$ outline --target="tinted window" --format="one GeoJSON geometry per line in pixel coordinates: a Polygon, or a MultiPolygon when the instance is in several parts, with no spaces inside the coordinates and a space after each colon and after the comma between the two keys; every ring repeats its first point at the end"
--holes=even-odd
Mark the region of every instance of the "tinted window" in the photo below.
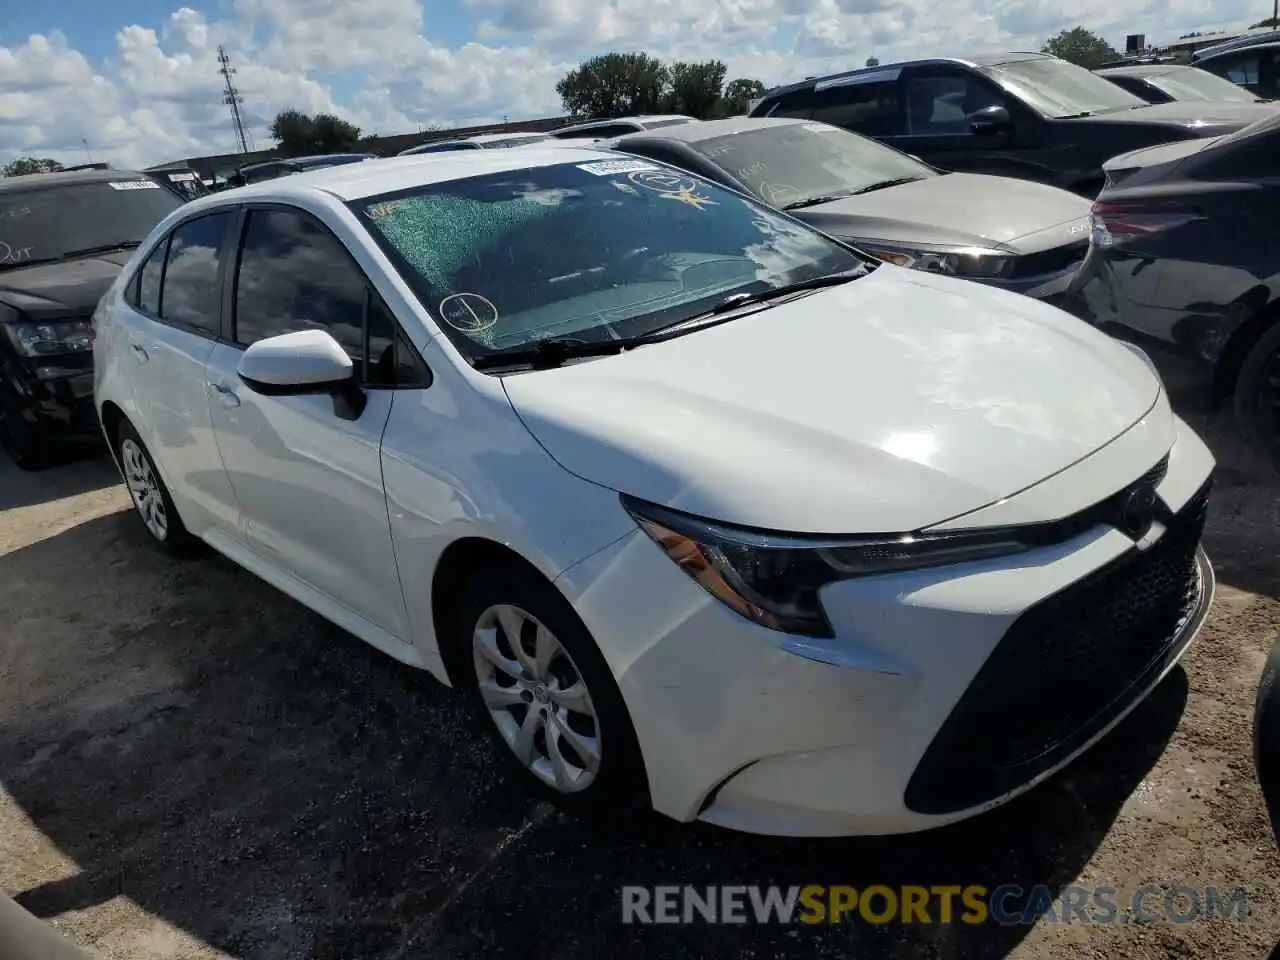
{"type": "Polygon", "coordinates": [[[219,332],[220,290],[217,280],[220,261],[220,248],[231,214],[217,213],[190,221],[178,227],[171,236],[161,292],[160,314],[164,319],[189,326],[215,335],[219,332]]]}
{"type": "Polygon", "coordinates": [[[1006,90],[1046,116],[1060,118],[1082,114],[1108,112],[1146,105],[1146,101],[1118,87],[1094,73],[1068,62],[1054,58],[1036,58],[986,67],[982,71],[1006,90]]]}
{"type": "Polygon", "coordinates": [[[906,155],[867,138],[835,127],[812,122],[763,127],[690,145],[718,165],[771,205],[786,208],[815,198],[846,195],[867,190],[877,184],[909,178],[922,179],[938,175],[934,171],[906,155]]]}
{"type": "Polygon", "coordinates": [[[168,243],[166,239],[160,243],[148,258],[139,274],[137,298],[134,305],[153,315],[159,316],[161,311],[161,284],[168,243]]]}
{"type": "Polygon", "coordinates": [[[870,136],[891,136],[902,132],[901,109],[896,81],[880,83],[861,83],[831,87],[815,93],[812,114],[813,119],[854,130],[870,136]]]}
{"type": "Polygon", "coordinates": [[[809,118],[812,114],[814,103],[814,92],[812,88],[802,88],[780,96],[771,101],[766,101],[760,105],[760,113],[767,116],[784,117],[809,118]]]}
{"type": "Polygon", "coordinates": [[[1147,88],[1147,82],[1137,77],[1099,74],[1116,86],[1144,99],[1153,102],[1163,99],[1158,90],[1154,91],[1147,88]]]}
{"type": "Polygon", "coordinates": [[[328,230],[307,216],[279,210],[254,210],[249,213],[240,254],[235,289],[235,341],[246,346],[264,338],[306,329],[326,329],[358,363],[363,356],[362,329],[366,281],[338,240],[328,230]]]}
{"type": "Polygon", "coordinates": [[[607,124],[555,135],[560,139],[596,139],[620,136],[637,131],[635,126],[623,124],[607,124]]]}
{"type": "Polygon", "coordinates": [[[636,335],[698,314],[734,293],[759,291],[818,275],[857,269],[865,261],[813,230],[713,184],[628,158],[583,164],[563,163],[433,184],[352,203],[442,329],[468,358],[557,336],[599,339],[636,335]]]}
{"type": "Polygon", "coordinates": [[[25,264],[76,255],[80,251],[139,244],[158,222],[183,203],[177,195],[148,178],[138,180],[58,185],[55,179],[46,187],[0,193],[0,271],[25,264]]]}
{"type": "Polygon", "coordinates": [[[1245,53],[1230,57],[1226,57],[1205,66],[1236,85],[1248,85],[1257,86],[1259,82],[1260,64],[1260,58],[1258,53],[1245,53]]]}
{"type": "Polygon", "coordinates": [[[907,103],[907,132],[913,135],[962,135],[970,133],[968,116],[986,107],[1004,105],[1004,98],[997,88],[975,76],[963,74],[908,77],[905,83],[907,103]]]}

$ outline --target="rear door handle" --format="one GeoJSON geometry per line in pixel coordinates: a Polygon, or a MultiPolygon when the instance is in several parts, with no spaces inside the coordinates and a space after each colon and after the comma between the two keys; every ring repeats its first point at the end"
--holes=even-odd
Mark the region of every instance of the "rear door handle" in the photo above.
{"type": "Polygon", "coordinates": [[[149,360],[149,354],[143,347],[135,343],[136,344],[131,344],[131,349],[137,361],[144,363],[149,360]]]}
{"type": "Polygon", "coordinates": [[[241,401],[235,391],[229,386],[223,383],[216,383],[212,382],[208,384],[210,390],[217,394],[223,405],[229,408],[237,407],[241,405],[241,401]]]}

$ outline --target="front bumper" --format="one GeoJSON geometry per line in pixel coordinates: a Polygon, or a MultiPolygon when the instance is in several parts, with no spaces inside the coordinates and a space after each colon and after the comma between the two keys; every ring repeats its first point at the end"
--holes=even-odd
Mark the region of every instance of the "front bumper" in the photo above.
{"type": "Polygon", "coordinates": [[[94,440],[100,437],[97,412],[93,402],[94,380],[91,355],[42,359],[38,364],[31,361],[6,358],[3,369],[5,389],[17,414],[44,435],[56,438],[94,440]]]}
{"type": "Polygon", "coordinates": [[[906,833],[955,821],[997,806],[1051,775],[1105,734],[1157,684],[1198,632],[1213,595],[1212,571],[1199,546],[1196,493],[1212,471],[1212,458],[1199,440],[1180,424],[1177,453],[1157,491],[1179,518],[1144,552],[1115,528],[1093,528],[1069,542],[1018,557],[844,582],[827,587],[822,598],[837,637],[814,641],[766,631],[735,616],[703,592],[639,532],[567,570],[560,581],[609,661],[635,724],[655,809],[683,821],[698,819],[749,832],[803,836],[906,833]],[[1137,626],[1079,614],[1074,602],[1095,602],[1121,613],[1148,592],[1166,599],[1137,626]],[[1156,565],[1174,571],[1172,581],[1152,573],[1156,565]],[[1055,652],[1045,644],[1074,642],[1055,652]],[[1107,670],[1115,681],[1093,682],[1107,670]],[[1182,604],[1170,620],[1172,597],[1182,604]]]}

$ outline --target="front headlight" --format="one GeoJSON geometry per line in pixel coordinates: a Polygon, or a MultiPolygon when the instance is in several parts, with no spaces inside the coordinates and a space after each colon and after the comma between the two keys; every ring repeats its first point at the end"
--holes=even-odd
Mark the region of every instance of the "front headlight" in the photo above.
{"type": "Polygon", "coordinates": [[[1014,258],[999,251],[978,248],[950,251],[932,251],[884,245],[848,238],[847,242],[886,262],[923,271],[976,279],[997,279],[1008,275],[1013,266],[1014,258]]]}
{"type": "Polygon", "coordinates": [[[5,324],[3,328],[14,348],[21,356],[32,357],[90,351],[93,346],[93,334],[90,320],[68,320],[42,323],[27,323],[5,324]]]}
{"type": "Polygon", "coordinates": [[[623,495],[622,503],[641,528],[680,568],[713,596],[748,620],[781,632],[827,638],[833,634],[819,601],[819,590],[830,582],[1009,555],[1029,550],[1033,544],[1013,530],[968,531],[956,534],[824,538],[786,535],[734,527],[703,520],[623,495]]]}

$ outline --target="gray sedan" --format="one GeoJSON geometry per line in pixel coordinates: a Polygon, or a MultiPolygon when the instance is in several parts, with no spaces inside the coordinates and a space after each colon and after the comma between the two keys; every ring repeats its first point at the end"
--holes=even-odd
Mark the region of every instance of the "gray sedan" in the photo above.
{"type": "Polygon", "coordinates": [[[1047,300],[1059,299],[1089,250],[1090,201],[1064,190],[1034,182],[977,174],[945,173],[878,142],[829,125],[795,118],[740,118],[684,124],[623,136],[608,143],[614,150],[666,163],[754,196],[884,260],[927,271],[957,275],[1047,300]]]}

